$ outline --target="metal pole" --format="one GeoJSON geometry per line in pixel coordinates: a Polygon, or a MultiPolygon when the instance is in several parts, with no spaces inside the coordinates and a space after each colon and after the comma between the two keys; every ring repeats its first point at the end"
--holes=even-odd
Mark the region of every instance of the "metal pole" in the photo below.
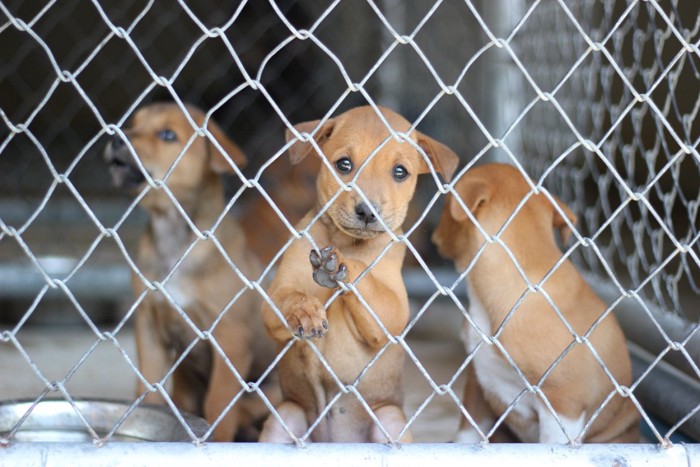
{"type": "Polygon", "coordinates": [[[112,442],[100,447],[87,443],[19,443],[0,450],[0,464],[18,467],[48,467],[70,465],[88,465],[92,467],[141,466],[165,465],[172,466],[211,465],[276,465],[313,467],[320,466],[348,467],[365,466],[422,466],[429,465],[471,467],[502,465],[534,466],[553,465],[592,466],[641,465],[652,467],[696,465],[700,462],[700,445],[675,445],[665,448],[650,444],[623,445],[617,444],[590,444],[577,447],[562,445],[530,444],[493,444],[484,446],[477,444],[411,444],[395,447],[379,444],[314,444],[301,448],[290,445],[242,443],[217,443],[199,446],[183,443],[124,443],[112,442]]]}
{"type": "MultiPolygon", "coordinates": [[[[522,75],[513,62],[506,50],[499,49],[492,59],[485,62],[483,71],[480,76],[484,99],[481,103],[480,116],[494,138],[501,139],[523,108],[523,100],[524,92],[522,75]]],[[[525,9],[523,0],[486,0],[482,2],[484,19],[491,28],[492,33],[499,39],[506,39],[520,20],[525,9]]],[[[517,126],[509,135],[506,143],[514,155],[519,158],[522,152],[521,141],[517,126]]],[[[501,150],[491,151],[489,158],[491,162],[509,163],[511,159],[505,151],[501,150]]]]}

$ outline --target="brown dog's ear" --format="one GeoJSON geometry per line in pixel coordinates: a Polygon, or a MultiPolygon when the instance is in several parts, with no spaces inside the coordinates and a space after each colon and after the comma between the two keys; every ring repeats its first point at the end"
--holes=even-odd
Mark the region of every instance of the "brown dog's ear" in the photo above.
{"type": "MultiPolygon", "coordinates": [[[[493,186],[484,180],[477,178],[471,179],[467,178],[462,180],[458,187],[457,192],[463,203],[471,212],[475,217],[480,207],[484,205],[492,196],[493,186]]],[[[454,196],[449,199],[450,205],[450,214],[456,221],[461,222],[467,219],[468,215],[454,196]]]]}
{"type": "MultiPolygon", "coordinates": [[[[557,209],[552,206],[553,214],[553,227],[559,230],[563,245],[567,243],[572,233],[565,220],[557,209]]],[[[574,226],[577,222],[577,217],[570,208],[557,197],[553,196],[554,199],[563,212],[574,226]]],[[[546,202],[551,204],[548,199],[546,202]]]]}
{"type": "MultiPolygon", "coordinates": [[[[455,152],[445,145],[417,131],[417,143],[423,150],[429,158],[436,170],[442,174],[446,181],[450,181],[459,163],[459,158],[455,152]]],[[[421,173],[428,173],[431,171],[423,159],[422,161],[423,165],[421,173]]]]}
{"type": "MultiPolygon", "coordinates": [[[[292,164],[297,164],[314,150],[313,145],[309,142],[304,142],[297,140],[288,150],[292,164]]],[[[330,136],[333,131],[335,124],[334,120],[330,119],[315,134],[314,139],[319,146],[325,142],[330,136]]],[[[301,133],[311,133],[319,124],[321,120],[315,120],[294,125],[294,128],[301,133]]],[[[285,129],[285,135],[286,143],[296,138],[291,130],[285,129]]]]}
{"type": "MultiPolygon", "coordinates": [[[[214,138],[226,152],[232,161],[240,168],[244,168],[247,164],[247,159],[242,151],[223,131],[211,118],[208,123],[207,128],[214,138]]],[[[232,173],[235,171],[225,156],[221,154],[214,144],[211,141],[207,140],[210,156],[210,165],[213,170],[218,173],[232,173]]]]}

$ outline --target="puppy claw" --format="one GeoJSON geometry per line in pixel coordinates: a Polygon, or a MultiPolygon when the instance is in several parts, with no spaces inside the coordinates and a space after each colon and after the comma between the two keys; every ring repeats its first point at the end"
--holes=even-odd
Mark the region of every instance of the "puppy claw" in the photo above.
{"type": "Polygon", "coordinates": [[[326,317],[326,313],[320,301],[314,297],[305,297],[295,298],[283,312],[285,318],[293,333],[294,337],[301,339],[310,339],[323,337],[327,328],[326,317]]]}
{"type": "Polygon", "coordinates": [[[320,268],[322,264],[321,257],[318,252],[315,251],[317,250],[311,250],[309,255],[309,259],[311,264],[314,269],[316,269],[320,268]]]}
{"type": "Polygon", "coordinates": [[[313,272],[313,278],[315,282],[319,285],[323,287],[330,288],[337,288],[338,286],[337,281],[333,279],[329,273],[322,269],[318,269],[313,272]]]}
{"type": "Polygon", "coordinates": [[[334,272],[337,268],[337,255],[335,254],[331,254],[327,259],[323,267],[324,269],[330,273],[334,272]]]}
{"type": "Polygon", "coordinates": [[[327,320],[323,320],[322,323],[322,327],[323,325],[324,330],[328,330],[328,324],[327,320]]]}
{"type": "Polygon", "coordinates": [[[347,277],[347,267],[344,263],[340,263],[339,256],[337,252],[333,246],[328,246],[318,251],[312,249],[308,257],[313,268],[313,278],[315,282],[323,287],[334,289],[338,287],[338,281],[344,281],[347,277]]]}
{"type": "Polygon", "coordinates": [[[347,277],[347,266],[343,263],[342,263],[334,274],[331,275],[331,278],[336,281],[344,281],[347,277]]]}

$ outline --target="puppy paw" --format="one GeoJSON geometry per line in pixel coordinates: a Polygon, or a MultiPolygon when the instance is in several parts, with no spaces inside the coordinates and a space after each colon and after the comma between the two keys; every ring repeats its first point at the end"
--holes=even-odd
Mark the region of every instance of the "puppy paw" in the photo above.
{"type": "Polygon", "coordinates": [[[315,250],[310,250],[309,259],[313,269],[313,278],[316,283],[324,287],[330,288],[334,288],[338,287],[337,282],[344,281],[347,277],[347,266],[339,260],[340,253],[332,246],[327,246],[320,251],[320,253],[315,250]]]}
{"type": "Polygon", "coordinates": [[[284,313],[285,318],[295,336],[308,339],[320,337],[323,337],[328,329],[328,323],[326,319],[326,313],[321,302],[314,297],[303,296],[294,299],[288,305],[284,313]]]}

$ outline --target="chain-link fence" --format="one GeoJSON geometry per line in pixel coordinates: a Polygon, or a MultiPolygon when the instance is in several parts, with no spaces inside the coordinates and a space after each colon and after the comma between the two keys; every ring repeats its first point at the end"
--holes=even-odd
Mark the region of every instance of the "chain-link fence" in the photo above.
{"type": "MultiPolygon", "coordinates": [[[[5,445],[20,440],[46,399],[64,399],[94,441],[110,444],[144,404],[159,399],[186,438],[198,444],[214,437],[234,413],[272,415],[292,441],[306,446],[347,403],[392,445],[411,431],[416,442],[450,442],[460,430],[475,430],[475,442],[497,441],[504,430],[519,440],[533,441],[513,427],[513,418],[538,400],[540,425],[550,415],[560,442],[583,443],[615,399],[633,406],[645,441],[663,445],[700,439],[700,345],[698,341],[698,138],[697,131],[700,10],[693,2],[670,1],[371,1],[363,2],[318,1],[244,2],[223,6],[216,2],[2,2],[0,104],[0,295],[3,365],[0,398],[30,401],[6,419],[1,440],[5,445]],[[325,248],[313,234],[324,219],[300,221],[309,208],[324,213],[347,192],[371,208],[363,215],[389,227],[363,180],[392,144],[409,145],[432,169],[418,182],[401,234],[392,234],[361,275],[344,280],[325,304],[327,309],[353,295],[384,340],[352,376],[330,356],[321,339],[333,342],[333,327],[324,338],[306,340],[291,329],[269,364],[247,371],[229,342],[244,338],[229,324],[247,299],[266,304],[282,324],[288,315],[269,290],[285,254],[291,257],[297,242],[325,248]],[[325,152],[318,135],[324,124],[351,108],[369,104],[383,136],[354,177],[342,178],[335,160],[310,156],[293,166],[287,153],[300,140],[316,137],[315,151],[325,152]],[[533,279],[518,250],[521,239],[511,234],[537,199],[554,205],[559,197],[578,218],[563,222],[574,233],[544,275],[533,279]],[[527,188],[496,229],[492,231],[459,188],[479,166],[492,160],[515,166],[527,188]],[[547,380],[583,351],[608,389],[604,398],[575,424],[562,414],[547,380]],[[175,115],[186,121],[178,150],[161,174],[155,174],[135,136],[135,126],[158,119],[139,117],[137,110],[157,101],[173,101],[175,115]],[[509,334],[534,335],[541,324],[519,320],[533,300],[543,300],[553,314],[547,328],[565,327],[568,341],[534,381],[509,342],[509,334]],[[327,398],[300,432],[277,407],[290,394],[288,361],[302,350],[327,377],[327,398]],[[455,270],[430,241],[448,196],[460,196],[462,212],[478,225],[480,250],[455,270]],[[399,330],[392,330],[362,285],[403,247],[407,249],[402,274],[409,293],[410,313],[399,330]],[[464,380],[478,381],[480,360],[500,357],[517,389],[485,425],[463,394],[464,380]],[[179,176],[192,170],[191,154],[208,143],[209,154],[228,153],[221,206],[216,189],[206,194],[212,216],[203,218],[183,194],[179,176]],[[367,390],[374,366],[395,353],[406,355],[402,384],[404,424],[392,433],[367,390]],[[181,338],[162,373],[148,373],[143,342],[137,321],[151,301],[167,308],[181,338]],[[589,323],[580,328],[551,288],[570,259],[606,303],[589,323]],[[479,271],[494,247],[506,252],[502,274],[512,269],[522,278],[518,285],[497,284],[500,296],[518,295],[491,329],[478,316],[489,307],[479,300],[479,271]],[[184,402],[177,391],[179,372],[206,347],[198,366],[223,369],[225,394],[213,415],[206,400],[184,402]],[[169,244],[167,268],[159,270],[143,265],[143,235],[177,237],[170,226],[159,231],[147,202],[157,197],[172,210],[186,240],[169,244]],[[197,307],[214,309],[203,322],[187,298],[186,268],[205,249],[227,268],[197,307]],[[595,335],[613,319],[615,313],[629,342],[633,373],[627,382],[615,372],[595,335]],[[411,138],[415,129],[452,148],[461,159],[453,180],[446,180],[429,149],[411,138]],[[125,401],[111,425],[99,429],[79,399],[111,398],[125,401]],[[144,183],[131,195],[114,187],[109,172],[122,169],[131,156],[144,183]],[[228,225],[234,221],[248,237],[246,251],[261,259],[259,271],[229,249],[228,225]],[[327,202],[317,206],[316,175],[323,170],[339,185],[327,202]],[[214,121],[248,158],[245,167],[212,126],[214,121]],[[177,407],[203,415],[212,426],[194,428],[177,407]],[[377,106],[389,107],[405,117],[409,126],[399,129],[377,106]],[[130,155],[104,161],[105,145],[130,155]],[[456,330],[463,326],[471,338],[467,352],[456,330]],[[293,124],[319,119],[320,124],[295,131],[293,124]],[[184,106],[188,102],[204,110],[202,116],[184,106]]],[[[621,447],[616,456],[652,453],[621,447]]],[[[452,447],[435,444],[445,458],[453,459],[452,447]]],[[[485,391],[506,383],[479,380],[485,391]]],[[[498,184],[498,193],[514,190],[515,182],[498,184]]],[[[256,438],[258,426],[240,439],[256,438]]],[[[567,215],[560,205],[552,215],[567,215]]]]}

